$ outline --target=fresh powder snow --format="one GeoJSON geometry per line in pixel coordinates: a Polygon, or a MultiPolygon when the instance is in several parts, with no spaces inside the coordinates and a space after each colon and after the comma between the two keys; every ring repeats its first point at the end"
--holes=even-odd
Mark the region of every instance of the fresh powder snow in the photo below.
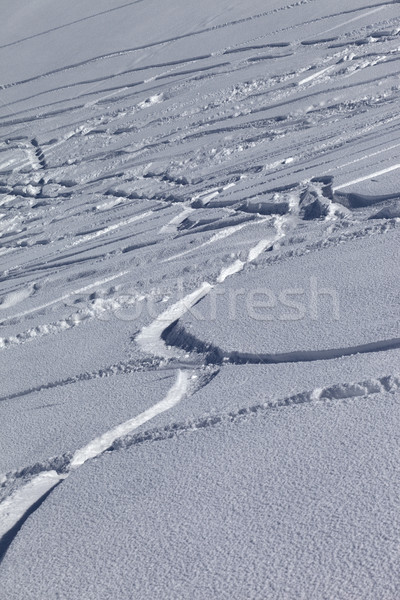
{"type": "Polygon", "coordinates": [[[9,600],[224,600],[398,600],[400,587],[400,457],[400,314],[399,310],[400,252],[400,3],[334,0],[202,0],[96,0],[3,2],[0,56],[0,597],[9,600]]]}

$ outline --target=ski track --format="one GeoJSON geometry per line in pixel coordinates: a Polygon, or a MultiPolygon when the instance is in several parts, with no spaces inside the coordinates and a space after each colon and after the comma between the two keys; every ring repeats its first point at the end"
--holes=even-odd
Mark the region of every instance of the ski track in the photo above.
{"type": "Polygon", "coordinates": [[[139,415],[112,429],[95,439],[85,446],[75,452],[69,465],[69,472],[60,475],[55,471],[47,471],[38,475],[0,504],[0,561],[4,552],[3,546],[10,543],[6,536],[15,529],[27,513],[31,514],[32,509],[60,483],[67,478],[68,474],[76,470],[88,460],[98,457],[108,449],[119,437],[127,435],[156,416],[170,409],[182,400],[188,391],[191,373],[185,372],[180,370],[175,383],[164,399],[139,415]]]}
{"type": "MultiPolygon", "coordinates": [[[[15,252],[15,262],[1,274],[0,281],[21,278],[24,284],[0,297],[0,326],[31,316],[132,273],[138,264],[126,262],[117,273],[97,280],[35,307],[28,304],[41,285],[24,279],[35,272],[59,274],[81,261],[96,266],[115,256],[116,250],[97,255],[84,253],[129,239],[130,245],[118,248],[122,256],[154,244],[158,250],[165,239],[184,241],[184,250],[158,261],[165,265],[193,255],[201,261],[204,249],[215,251],[217,243],[231,238],[251,224],[274,223],[275,235],[260,237],[243,258],[232,259],[211,282],[205,281],[171,305],[133,338],[142,358],[37,386],[0,399],[4,401],[79,381],[148,369],[173,369],[178,375],[165,398],[69,454],[0,477],[0,486],[12,488],[0,504],[0,563],[24,522],[65,479],[87,462],[109,451],[122,450],[138,444],[165,440],[185,434],[266,414],[271,409],[391,393],[400,390],[400,380],[393,376],[334,385],[220,414],[209,415],[136,434],[138,428],[180,403],[229,365],[307,362],[345,357],[355,353],[386,352],[400,347],[400,339],[382,340],[360,346],[274,355],[228,352],[191,336],[178,321],[196,308],[196,304],[227,279],[237,275],[283,240],[289,245],[280,254],[262,258],[265,267],[272,261],[394,228],[400,219],[390,219],[382,225],[362,225],[355,210],[398,198],[398,193],[367,198],[338,191],[398,171],[400,163],[385,166],[396,159],[396,109],[399,99],[395,63],[399,58],[395,40],[399,17],[352,29],[354,23],[381,13],[397,2],[383,2],[317,16],[263,33],[251,29],[259,20],[313,4],[314,0],[300,0],[281,7],[141,45],[109,52],[0,85],[0,90],[25,89],[23,96],[3,104],[12,117],[1,119],[6,141],[0,147],[6,158],[1,164],[0,236],[3,243],[2,257],[15,252]],[[314,175],[349,174],[347,183],[326,184],[330,213],[318,223],[320,239],[299,249],[286,238],[300,234],[304,225],[299,218],[299,199],[310,169],[314,175]],[[226,37],[217,49],[174,59],[138,56],[135,65],[115,70],[111,61],[145,51],[168,51],[175,43],[231,28],[232,32],[247,23],[253,37],[226,46],[226,37]],[[75,226],[75,218],[87,216],[87,229],[50,250],[42,234],[55,223],[54,210],[61,211],[58,218],[75,226]],[[157,216],[157,212],[181,202],[179,214],[155,229],[154,240],[132,242],[129,226],[157,216]],[[193,212],[223,209],[230,214],[192,227],[185,231],[181,226],[193,212]],[[76,247],[127,227],[126,237],[99,240],[99,246],[74,252],[76,247]],[[324,130],[324,126],[344,115],[351,126],[339,132],[324,130]],[[112,70],[104,75],[91,78],[83,69],[102,62],[112,70]],[[232,224],[229,218],[252,212],[252,200],[260,206],[253,220],[232,224]],[[138,214],[130,215],[127,200],[153,202],[138,214]],[[26,262],[24,250],[33,238],[42,251],[26,262]],[[328,28],[306,39],[303,30],[325,21],[328,28]],[[194,235],[222,227],[206,241],[196,245],[194,235]],[[10,316],[4,312],[25,301],[30,308],[10,316]],[[293,69],[290,60],[298,54],[304,58],[301,68],[293,69]],[[29,84],[48,82],[51,88],[28,88],[29,84]],[[309,57],[308,48],[320,47],[320,54],[309,57]],[[348,160],[338,166],[337,158],[343,150],[348,160]],[[40,106],[25,104],[44,95],[40,106]],[[272,41],[297,32],[291,41],[272,41]],[[373,158],[375,171],[361,165],[373,158]],[[61,83],[53,77],[68,75],[72,78],[61,83]],[[356,121],[369,108],[369,120],[356,121]],[[210,91],[201,90],[205,82],[210,83],[210,91]],[[321,37],[338,30],[337,37],[321,37]],[[348,212],[339,217],[343,203],[348,212]],[[85,166],[91,170],[90,180],[85,174],[85,166]],[[71,89],[72,97],[60,93],[71,89]],[[271,73],[263,72],[271,63],[271,73]]],[[[65,319],[35,326],[19,334],[0,338],[0,349],[62,332],[99,315],[88,307],[65,319]]],[[[1,50],[140,3],[136,0],[2,45],[1,50]]]]}
{"type": "Polygon", "coordinates": [[[315,0],[300,0],[284,7],[275,9],[229,22],[174,37],[148,44],[132,48],[125,49],[105,54],[92,58],[64,67],[52,70],[42,74],[29,78],[11,83],[2,84],[0,88],[5,89],[8,87],[25,84],[48,76],[73,69],[107,59],[121,56],[156,47],[164,46],[172,42],[196,36],[228,27],[241,24],[268,16],[277,12],[289,10],[293,8],[313,2],[315,0]]]}
{"type": "MultiPolygon", "coordinates": [[[[194,305],[202,299],[219,283],[221,283],[229,277],[238,273],[248,264],[254,261],[268,246],[273,244],[284,236],[282,223],[282,219],[278,219],[275,226],[277,231],[275,237],[270,240],[262,240],[254,247],[249,251],[247,262],[237,260],[227,267],[223,268],[215,284],[204,282],[194,291],[187,295],[165,311],[154,321],[148,326],[144,328],[136,338],[136,342],[144,353],[168,359],[175,357],[174,350],[167,347],[162,337],[164,331],[172,324],[177,321],[185,314],[193,309],[194,305]]],[[[242,227],[238,226],[235,228],[231,228],[230,234],[234,233],[242,227]]],[[[227,232],[223,232],[223,237],[226,237],[227,232]]],[[[206,243],[211,243],[213,239],[206,243]]],[[[217,239],[221,239],[220,235],[217,239]]]]}
{"type": "Polygon", "coordinates": [[[378,340],[368,343],[346,347],[334,348],[329,348],[321,350],[304,350],[273,354],[260,352],[256,353],[237,351],[227,351],[206,341],[201,340],[186,331],[180,323],[173,323],[163,335],[166,344],[170,347],[178,348],[190,353],[203,355],[205,362],[214,365],[233,364],[237,365],[248,364],[260,365],[265,364],[278,364],[321,361],[338,359],[358,354],[365,354],[381,352],[386,352],[400,348],[400,338],[378,340]]]}
{"type": "Polygon", "coordinates": [[[223,230],[213,235],[210,239],[196,247],[192,248],[188,250],[167,258],[162,262],[167,263],[182,258],[205,247],[215,243],[229,237],[233,235],[245,227],[249,225],[249,223],[244,223],[231,227],[227,227],[223,230]]]}
{"type": "MultiPolygon", "coordinates": [[[[139,415],[106,432],[74,453],[69,466],[71,473],[87,461],[97,457],[103,453],[120,438],[125,436],[156,416],[174,407],[189,391],[190,376],[195,377],[195,371],[190,372],[179,370],[176,381],[164,399],[139,415]]],[[[0,504],[0,556],[1,554],[2,539],[7,541],[9,535],[40,500],[45,497],[64,479],[66,475],[59,476],[54,470],[49,473],[40,474],[9,498],[0,504]]],[[[170,307],[148,326],[143,328],[137,337],[136,342],[144,353],[167,359],[177,358],[176,351],[168,348],[162,338],[163,332],[174,322],[178,320],[187,312],[201,299],[215,287],[205,281],[200,287],[170,307]]],[[[262,241],[249,251],[248,262],[255,260],[265,249],[270,242],[262,241]]],[[[232,268],[224,269],[216,281],[220,282],[244,268],[246,263],[241,263],[240,269],[232,268]]],[[[283,236],[282,221],[278,220],[276,240],[283,236]]]]}
{"type": "Polygon", "coordinates": [[[7,320],[14,320],[19,319],[36,312],[40,311],[53,305],[66,300],[75,295],[83,293],[90,291],[110,282],[120,278],[129,273],[129,271],[125,271],[98,281],[88,285],[72,291],[57,298],[49,302],[25,311],[15,314],[11,316],[7,316],[7,320]]]}
{"type": "Polygon", "coordinates": [[[8,474],[2,478],[3,485],[10,483],[10,479],[28,479],[0,504],[0,562],[4,557],[10,544],[24,522],[40,505],[57,486],[87,461],[95,458],[108,451],[118,451],[143,443],[151,443],[168,440],[184,434],[192,433],[225,424],[237,424],[250,418],[264,416],[268,410],[305,404],[347,400],[357,398],[367,398],[379,394],[395,394],[400,388],[400,378],[391,376],[351,383],[343,383],[296,394],[292,396],[252,405],[222,414],[206,415],[195,420],[171,424],[164,427],[133,434],[136,429],[161,413],[174,407],[188,393],[190,380],[194,373],[179,371],[176,381],[164,399],[146,411],[97,438],[70,456],[49,459],[46,464],[38,465],[8,474]],[[37,475],[38,469],[44,469],[37,475]]]}
{"type": "Polygon", "coordinates": [[[291,396],[248,406],[227,413],[206,415],[195,420],[172,424],[167,426],[120,438],[113,444],[112,450],[118,450],[127,448],[133,445],[149,442],[162,441],[176,437],[182,434],[198,431],[226,423],[236,423],[254,416],[262,416],[270,410],[305,404],[315,404],[333,401],[343,401],[362,397],[366,399],[377,394],[396,393],[400,388],[400,378],[393,376],[385,376],[385,377],[358,382],[342,383],[299,393],[291,396]]]}
{"type": "Polygon", "coordinates": [[[139,415],[110,430],[92,441],[84,447],[75,452],[70,463],[70,469],[75,470],[87,461],[98,456],[108,449],[118,438],[130,434],[131,432],[158,415],[172,408],[181,401],[183,397],[187,394],[189,387],[190,375],[195,374],[179,370],[175,384],[171,388],[164,400],[161,401],[139,415]]]}
{"type": "Polygon", "coordinates": [[[400,169],[400,163],[392,166],[362,177],[340,185],[334,187],[334,191],[357,184],[362,182],[394,171],[400,169]]]}
{"type": "Polygon", "coordinates": [[[178,230],[179,225],[192,213],[196,210],[189,206],[184,206],[179,214],[173,218],[165,225],[160,229],[160,234],[176,234],[178,230]]]}

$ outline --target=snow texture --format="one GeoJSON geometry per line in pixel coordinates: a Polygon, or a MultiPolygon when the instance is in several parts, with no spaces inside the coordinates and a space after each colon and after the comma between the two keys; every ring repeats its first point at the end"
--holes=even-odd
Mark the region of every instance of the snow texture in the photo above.
{"type": "Polygon", "coordinates": [[[2,597],[12,600],[128,600],[135,598],[366,600],[398,600],[400,375],[399,288],[400,159],[399,118],[400,3],[359,0],[247,0],[170,0],[73,0],[66,2],[16,0],[3,4],[0,60],[0,587],[2,597]]]}

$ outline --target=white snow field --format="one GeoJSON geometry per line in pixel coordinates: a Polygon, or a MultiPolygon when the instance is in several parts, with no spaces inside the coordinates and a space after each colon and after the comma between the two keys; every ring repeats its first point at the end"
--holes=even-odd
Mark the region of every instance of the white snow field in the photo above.
{"type": "Polygon", "coordinates": [[[202,0],[68,0],[1,0],[0,57],[0,597],[9,600],[125,600],[140,599],[397,600],[400,596],[400,251],[400,3],[363,0],[202,0]]]}

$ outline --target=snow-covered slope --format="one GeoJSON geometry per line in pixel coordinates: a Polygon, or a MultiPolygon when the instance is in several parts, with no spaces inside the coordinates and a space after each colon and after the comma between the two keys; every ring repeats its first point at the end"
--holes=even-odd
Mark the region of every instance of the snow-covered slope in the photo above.
{"type": "Polygon", "coordinates": [[[3,29],[0,44],[0,474],[0,585],[7,599],[247,598],[397,599],[399,515],[398,504],[399,356],[400,82],[400,3],[360,0],[238,1],[82,0],[15,0],[2,6],[3,29]]]}

